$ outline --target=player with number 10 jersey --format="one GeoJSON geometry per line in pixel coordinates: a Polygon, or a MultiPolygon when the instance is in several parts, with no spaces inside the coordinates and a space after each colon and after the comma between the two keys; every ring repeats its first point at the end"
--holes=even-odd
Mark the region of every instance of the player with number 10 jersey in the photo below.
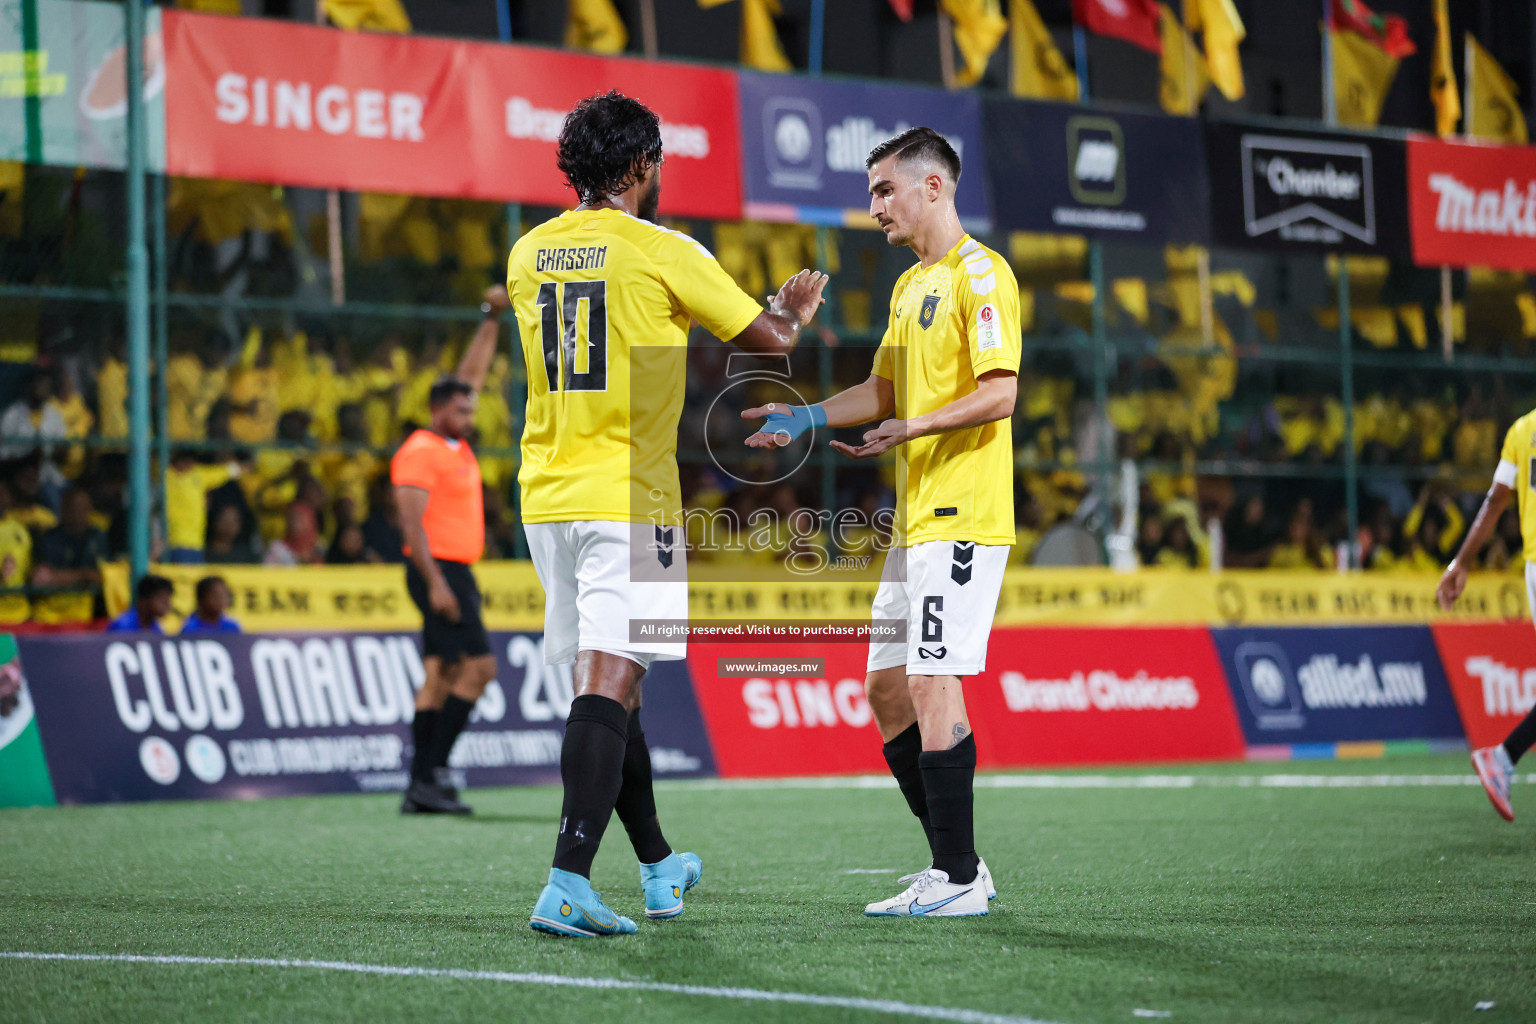
{"type": "Polygon", "coordinates": [[[764,310],[729,278],[706,248],[688,236],[653,223],[660,196],[662,149],[659,119],[641,103],[615,92],[581,101],[566,119],[558,143],[558,163],[581,204],[523,235],[508,258],[508,291],[519,325],[529,384],[520,474],[522,516],[532,558],[546,596],[544,648],[547,664],[574,663],[574,690],[561,756],[564,801],[553,866],[529,922],[537,930],[564,936],[633,934],[635,923],[609,909],[590,887],[591,865],[606,826],[616,811],[639,858],[646,916],[659,919],[683,912],[683,895],[703,873],[698,856],[674,853],[662,836],[652,791],[650,761],[639,719],[640,683],[652,660],[682,658],[685,644],[648,642],[630,627],[632,619],[687,619],[687,591],[676,443],[686,384],[686,350],[691,322],[749,352],[772,355],[789,352],[820,303],[825,276],[805,270],[789,280],[764,310]]]}

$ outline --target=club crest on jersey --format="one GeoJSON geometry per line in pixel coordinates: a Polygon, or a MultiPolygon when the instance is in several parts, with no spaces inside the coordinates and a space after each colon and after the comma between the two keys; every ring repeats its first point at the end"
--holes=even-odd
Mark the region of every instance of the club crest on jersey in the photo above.
{"type": "Polygon", "coordinates": [[[919,324],[922,329],[926,330],[933,324],[938,306],[941,300],[941,296],[929,294],[924,296],[919,317],[919,324]]]}

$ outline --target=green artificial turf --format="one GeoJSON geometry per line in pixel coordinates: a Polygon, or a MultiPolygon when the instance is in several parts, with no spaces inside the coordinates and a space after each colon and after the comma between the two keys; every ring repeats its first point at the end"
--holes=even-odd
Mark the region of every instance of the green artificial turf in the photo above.
{"type": "MultiPolygon", "coordinates": [[[[242,803],[153,804],[0,811],[0,950],[302,959],[628,979],[883,999],[1081,1024],[1137,1021],[1137,1008],[1192,1022],[1536,1021],[1536,965],[1530,940],[1536,889],[1530,884],[1536,797],[1516,788],[1515,804],[1529,818],[1505,825],[1476,787],[1320,788],[1208,785],[1169,789],[979,788],[978,841],[1001,891],[989,918],[938,920],[864,919],[863,903],[895,893],[895,877],[927,862],[919,831],[894,789],[784,789],[679,783],[659,786],[662,820],[673,844],[702,854],[706,873],[679,920],[645,922],[634,862],[621,826],[611,826],[593,878],[615,909],[641,920],[637,937],[560,941],[530,931],[526,919],[546,874],[560,800],[555,788],[473,791],[474,819],[400,818],[390,796],[349,796],[242,803]]],[[[0,961],[0,1021],[183,1020],[878,1021],[871,1011],[652,992],[603,991],[428,977],[383,977],[266,967],[0,961]]],[[[1467,774],[1464,757],[1421,756],[1362,762],[1188,768],[1202,778],[1303,772],[1467,774]]]]}

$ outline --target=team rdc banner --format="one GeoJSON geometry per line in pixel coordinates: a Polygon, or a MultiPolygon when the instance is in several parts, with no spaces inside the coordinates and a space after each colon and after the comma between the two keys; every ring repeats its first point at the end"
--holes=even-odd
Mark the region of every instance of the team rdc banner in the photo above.
{"type": "MultiPolygon", "coordinates": [[[[308,793],[402,790],[408,780],[410,720],[424,673],[415,636],[388,634],[163,637],[115,633],[20,637],[20,665],[33,706],[54,791],[60,803],[185,798],[241,798],[308,793]]],[[[557,782],[564,723],[574,694],[570,666],[545,666],[539,635],[496,633],[490,638],[498,669],[449,761],[474,786],[557,782]]],[[[664,778],[715,774],[713,757],[683,664],[658,661],[646,678],[646,727],[655,772],[664,778]]]]}
{"type": "Polygon", "coordinates": [[[996,98],[984,102],[989,177],[993,183],[995,221],[999,228],[1051,233],[1084,234],[1103,239],[1160,244],[1165,241],[1204,242],[1210,238],[1210,188],[1205,169],[1203,136],[1195,119],[1084,108],[1079,106],[996,98]]]}
{"type": "Polygon", "coordinates": [[[1403,258],[1409,254],[1404,140],[1383,135],[1336,131],[1309,132],[1256,123],[1206,122],[1205,131],[1209,179],[1221,185],[1211,190],[1212,237],[1215,245],[1285,251],[1371,253],[1403,258]]]}
{"type": "Polygon", "coordinates": [[[745,216],[759,220],[870,226],[866,158],[875,145],[913,126],[926,126],[941,132],[955,147],[962,161],[962,180],[956,198],[958,213],[969,229],[980,230],[989,225],[988,181],[979,99],[972,93],[881,83],[862,83],[780,75],[742,73],[739,78],[745,183],[745,216]]]}
{"type": "Polygon", "coordinates": [[[1456,143],[1416,137],[1408,141],[1408,191],[1414,262],[1424,265],[1485,266],[1517,270],[1536,270],[1536,148],[1456,143]]]}
{"type": "Polygon", "coordinates": [[[345,189],[573,206],[575,202],[555,164],[555,143],[564,117],[579,99],[615,88],[648,104],[660,117],[667,161],[661,205],[662,213],[723,219],[740,217],[740,167],[735,74],[721,70],[510,46],[374,33],[351,33],[260,18],[235,18],[167,11],[165,17],[167,88],[167,167],[172,174],[345,189]]]}

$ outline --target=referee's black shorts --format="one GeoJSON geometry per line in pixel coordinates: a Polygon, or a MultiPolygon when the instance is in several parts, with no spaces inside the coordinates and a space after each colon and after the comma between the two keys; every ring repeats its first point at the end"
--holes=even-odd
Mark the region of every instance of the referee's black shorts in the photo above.
{"type": "Polygon", "coordinates": [[[406,581],[408,592],[423,616],[423,656],[438,657],[446,666],[467,658],[481,657],[490,653],[489,639],[481,615],[481,597],[477,582],[468,564],[438,559],[437,564],[459,604],[459,619],[452,623],[432,610],[430,599],[430,587],[413,562],[406,562],[406,581]]]}

